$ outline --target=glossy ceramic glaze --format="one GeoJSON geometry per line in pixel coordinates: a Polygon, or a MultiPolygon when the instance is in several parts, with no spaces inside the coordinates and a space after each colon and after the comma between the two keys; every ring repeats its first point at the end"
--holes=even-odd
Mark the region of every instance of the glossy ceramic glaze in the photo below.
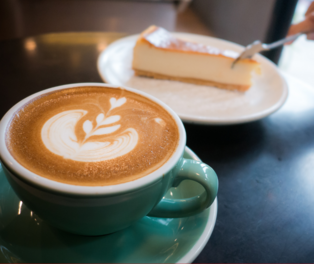
{"type": "MultiPolygon", "coordinates": [[[[194,216],[183,218],[167,218],[145,217],[130,227],[110,235],[91,237],[74,235],[64,232],[52,227],[27,208],[23,202],[17,197],[7,181],[0,164],[0,262],[29,262],[33,263],[40,262],[61,262],[65,263],[72,262],[124,263],[147,262],[161,263],[166,262],[191,262],[200,252],[207,242],[212,232],[215,223],[217,210],[217,202],[215,201],[212,206],[201,213],[194,216]]],[[[202,191],[204,187],[192,181],[184,181],[176,188],[170,189],[166,196],[170,198],[189,198],[202,191]]],[[[198,159],[194,153],[187,148],[184,157],[198,159]]]]}

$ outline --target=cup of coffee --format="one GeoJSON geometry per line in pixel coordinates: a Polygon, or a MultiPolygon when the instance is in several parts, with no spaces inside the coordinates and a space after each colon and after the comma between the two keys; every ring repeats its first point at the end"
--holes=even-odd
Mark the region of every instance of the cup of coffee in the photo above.
{"type": "Polygon", "coordinates": [[[186,142],[186,135],[182,122],[175,112],[162,102],[152,96],[131,88],[114,86],[100,83],[79,83],[54,87],[29,96],[12,107],[0,121],[0,155],[2,167],[9,182],[16,193],[27,207],[53,226],[72,233],[86,235],[101,235],[111,233],[125,228],[146,215],[161,217],[184,217],[199,213],[209,207],[216,197],[218,188],[218,180],[214,170],[204,163],[184,159],[183,155],[186,142]],[[188,179],[200,183],[204,188],[204,192],[192,198],[179,200],[164,198],[165,193],[172,187],[178,186],[180,182],[188,179]]]}

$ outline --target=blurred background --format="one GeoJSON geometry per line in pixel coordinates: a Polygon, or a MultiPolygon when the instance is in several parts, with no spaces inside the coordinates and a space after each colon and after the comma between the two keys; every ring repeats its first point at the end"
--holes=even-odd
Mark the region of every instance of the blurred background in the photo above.
{"type": "MultiPolygon", "coordinates": [[[[312,0],[265,0],[261,1],[243,0],[170,0],[165,1],[151,0],[23,0],[0,0],[0,42],[8,39],[32,36],[41,34],[61,32],[121,32],[129,34],[139,33],[149,26],[153,24],[163,27],[170,31],[186,32],[217,37],[235,42],[242,45],[246,45],[258,39],[266,43],[272,42],[285,36],[291,23],[301,21],[307,8],[312,0]]],[[[314,86],[314,41],[308,41],[305,37],[301,37],[291,45],[280,48],[264,54],[278,65],[284,71],[314,86]]]]}

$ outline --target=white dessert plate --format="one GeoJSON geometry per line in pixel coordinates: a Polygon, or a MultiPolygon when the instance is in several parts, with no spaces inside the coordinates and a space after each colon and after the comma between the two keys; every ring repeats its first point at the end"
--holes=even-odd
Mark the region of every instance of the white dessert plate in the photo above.
{"type": "MultiPolygon", "coordinates": [[[[143,77],[135,76],[131,67],[133,56],[133,48],[139,35],[134,35],[118,40],[107,47],[100,55],[98,59],[98,70],[100,75],[104,81],[111,84],[132,87],[150,94],[160,99],[171,107],[180,117],[184,122],[215,125],[223,125],[244,123],[254,121],[266,117],[280,108],[286,100],[288,93],[288,87],[278,68],[270,61],[261,55],[255,55],[254,59],[261,63],[261,75],[253,74],[253,86],[245,93],[220,89],[213,87],[198,85],[166,80],[160,80],[143,77]]],[[[244,47],[234,43],[211,37],[185,33],[173,33],[174,36],[182,39],[214,46],[223,49],[227,49],[241,52],[244,47]]]]}

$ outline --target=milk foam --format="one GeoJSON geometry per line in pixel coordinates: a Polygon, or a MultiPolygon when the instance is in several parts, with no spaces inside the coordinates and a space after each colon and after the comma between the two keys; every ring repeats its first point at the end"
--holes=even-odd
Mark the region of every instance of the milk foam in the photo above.
{"type": "Polygon", "coordinates": [[[6,133],[6,144],[13,157],[25,168],[38,175],[54,181],[81,186],[109,186],[134,181],[155,171],[167,162],[177,148],[180,137],[177,124],[170,114],[162,107],[147,98],[124,89],[92,86],[84,86],[54,91],[38,97],[34,100],[24,105],[14,116],[6,133]]]}
{"type": "Polygon", "coordinates": [[[82,128],[85,133],[85,137],[83,141],[79,142],[75,132],[76,124],[89,112],[82,109],[76,109],[62,112],[55,115],[48,120],[43,126],[41,132],[41,137],[43,142],[47,149],[54,153],[67,159],[84,162],[98,162],[113,159],[125,155],[134,149],[138,142],[139,137],[137,131],[133,128],[129,128],[119,133],[115,133],[120,129],[121,124],[114,124],[121,120],[121,115],[114,115],[110,116],[109,114],[112,109],[119,107],[127,101],[124,97],[117,100],[116,98],[111,98],[110,101],[111,107],[106,116],[105,113],[99,113],[96,118],[96,125],[94,128],[92,120],[86,120],[83,124],[82,128]],[[91,136],[101,136],[99,135],[106,136],[101,139],[96,141],[90,140],[91,136]]]}

